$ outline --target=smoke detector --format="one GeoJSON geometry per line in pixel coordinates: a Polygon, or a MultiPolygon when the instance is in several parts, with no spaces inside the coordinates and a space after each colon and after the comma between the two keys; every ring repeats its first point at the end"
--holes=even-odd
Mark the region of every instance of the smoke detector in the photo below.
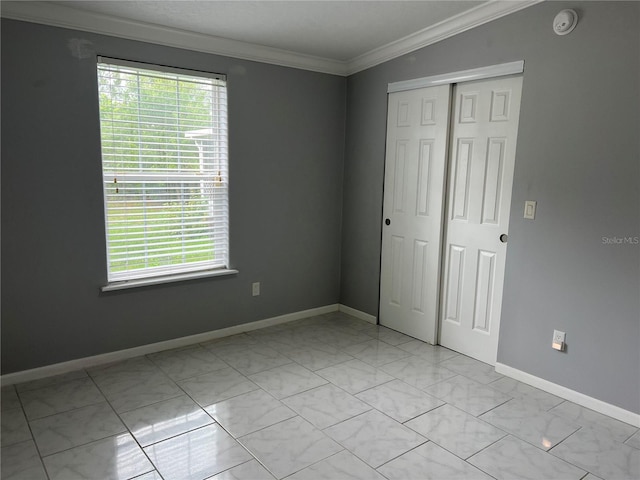
{"type": "Polygon", "coordinates": [[[575,10],[570,9],[566,9],[558,13],[554,19],[553,24],[553,28],[554,32],[558,35],[566,35],[573,31],[576,26],[578,22],[578,16],[575,10]]]}

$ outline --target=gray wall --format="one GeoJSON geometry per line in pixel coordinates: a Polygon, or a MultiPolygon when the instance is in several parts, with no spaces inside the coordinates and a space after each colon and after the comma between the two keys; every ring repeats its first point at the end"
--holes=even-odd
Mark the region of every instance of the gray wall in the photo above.
{"type": "Polygon", "coordinates": [[[338,302],[339,296],[339,269],[346,82],[344,78],[27,23],[2,20],[2,374],[217,329],[338,302]],[[227,74],[229,84],[231,244],[232,265],[241,272],[236,276],[194,281],[101,294],[98,289],[106,283],[106,269],[99,130],[96,85],[96,54],[227,74]],[[251,297],[251,282],[262,282],[262,296],[251,297]]]}
{"type": "Polygon", "coordinates": [[[13,21],[2,21],[2,373],[15,371],[229,326],[338,301],[376,316],[378,297],[387,83],[515,60],[526,61],[498,361],[634,412],[640,412],[640,246],[602,244],[602,237],[640,236],[640,3],[544,3],[344,79],[335,77],[13,21]],[[232,259],[240,275],[101,295],[97,291],[106,280],[94,53],[226,73],[230,84],[232,259]],[[566,6],[578,9],[581,19],[577,29],[567,37],[554,36],[550,26],[553,15],[566,6]],[[553,328],[567,331],[567,354],[549,349],[553,328]],[[533,222],[521,219],[523,201],[538,200],[538,218],[533,222]],[[250,282],[263,282],[263,296],[250,297],[250,282]],[[345,97],[347,101],[346,148],[345,141],[345,97]]]}
{"type": "Polygon", "coordinates": [[[640,412],[640,245],[603,245],[602,237],[640,236],[640,3],[546,2],[349,77],[348,85],[347,136],[344,183],[341,303],[377,315],[386,118],[386,85],[391,82],[524,59],[525,69],[515,171],[498,361],[510,366],[634,412],[640,412]],[[556,36],[551,29],[552,18],[563,8],[576,8],[581,21],[573,33],[565,37],[556,36]],[[550,348],[554,328],[567,332],[568,352],[560,353],[550,348]],[[522,219],[524,200],[538,201],[536,221],[522,219]]]}

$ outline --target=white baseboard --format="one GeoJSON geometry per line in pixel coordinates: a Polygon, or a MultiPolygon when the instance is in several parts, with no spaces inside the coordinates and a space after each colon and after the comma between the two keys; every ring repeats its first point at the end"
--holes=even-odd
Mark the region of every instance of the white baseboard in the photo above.
{"type": "Polygon", "coordinates": [[[377,324],[377,317],[355,309],[342,304],[338,305],[340,311],[357,318],[368,322],[373,324],[377,324]]]}
{"type": "Polygon", "coordinates": [[[640,428],[640,415],[573,390],[506,365],[497,362],[495,366],[496,372],[515,379],[532,386],[580,405],[634,426],[640,428]]]}
{"type": "Polygon", "coordinates": [[[114,362],[170,349],[178,348],[215,339],[297,320],[312,316],[334,312],[339,310],[339,304],[334,304],[301,311],[221,329],[140,346],[118,351],[73,360],[8,374],[0,376],[0,384],[4,386],[29,381],[114,362]]]}

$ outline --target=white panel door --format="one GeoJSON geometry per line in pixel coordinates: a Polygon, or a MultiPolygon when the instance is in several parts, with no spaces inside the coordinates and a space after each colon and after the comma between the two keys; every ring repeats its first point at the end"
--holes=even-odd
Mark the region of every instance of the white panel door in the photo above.
{"type": "Polygon", "coordinates": [[[457,84],[454,89],[453,117],[451,137],[445,241],[444,252],[440,344],[474,358],[493,365],[496,359],[507,244],[501,240],[501,235],[508,233],[508,227],[522,82],[519,76],[457,84]]]}
{"type": "Polygon", "coordinates": [[[450,102],[450,85],[445,85],[389,94],[388,103],[387,138],[384,188],[380,310],[380,324],[432,344],[436,344],[440,272],[441,239],[443,222],[444,193],[450,102]]]}

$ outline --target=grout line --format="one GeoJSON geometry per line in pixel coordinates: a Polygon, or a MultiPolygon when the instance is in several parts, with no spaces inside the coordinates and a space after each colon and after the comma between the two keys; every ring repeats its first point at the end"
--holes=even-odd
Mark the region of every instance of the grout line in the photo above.
{"type": "Polygon", "coordinates": [[[591,474],[599,478],[599,476],[584,468],[570,461],[555,454],[552,450],[553,450],[569,438],[584,428],[582,425],[580,428],[568,436],[560,442],[552,447],[547,452],[555,458],[564,462],[578,469],[587,472],[581,479],[582,479],[591,474]]]}
{"type": "Polygon", "coordinates": [[[30,440],[33,444],[35,448],[37,453],[44,472],[47,479],[50,479],[49,473],[46,468],[43,457],[41,454],[40,449],[35,439],[31,426],[31,424],[26,414],[20,395],[15,386],[13,386],[14,391],[17,395],[21,410],[26,423],[27,423],[27,427],[31,436],[30,440]]]}
{"type": "MultiPolygon", "coordinates": [[[[94,378],[90,377],[93,383],[103,396],[110,407],[114,413],[118,418],[126,430],[127,433],[138,446],[138,447],[153,468],[153,470],[158,471],[157,467],[151,460],[139,442],[137,438],[133,434],[120,415],[113,406],[105,394],[97,383],[94,378]]],[[[143,474],[150,473],[148,472],[144,472],[143,474]]]]}
{"type": "Polygon", "coordinates": [[[421,435],[426,441],[421,443],[418,445],[392,458],[386,461],[380,465],[374,468],[377,472],[379,470],[378,469],[402,456],[407,454],[421,447],[430,442],[435,444],[435,442],[433,442],[429,439],[421,435]]]}

